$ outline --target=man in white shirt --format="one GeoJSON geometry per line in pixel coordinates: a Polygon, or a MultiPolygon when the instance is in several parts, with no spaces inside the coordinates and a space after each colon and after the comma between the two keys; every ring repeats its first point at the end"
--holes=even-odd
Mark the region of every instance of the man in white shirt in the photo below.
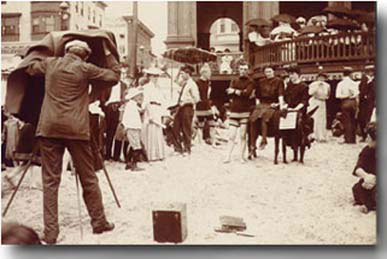
{"type": "Polygon", "coordinates": [[[182,87],[180,91],[178,102],[179,107],[174,120],[174,132],[176,137],[178,140],[179,147],[176,147],[177,151],[182,153],[186,152],[190,155],[191,151],[192,128],[192,124],[194,113],[194,108],[200,100],[199,90],[196,84],[191,77],[194,69],[190,66],[185,66],[180,70],[181,82],[182,87]],[[184,145],[184,150],[181,146],[182,141],[184,145]]]}
{"type": "Polygon", "coordinates": [[[352,144],[356,143],[356,114],[358,110],[359,98],[359,82],[354,81],[354,70],[350,67],[344,67],[344,78],[338,84],[336,90],[336,98],[341,99],[341,107],[343,115],[344,133],[344,143],[348,143],[352,144]]]}

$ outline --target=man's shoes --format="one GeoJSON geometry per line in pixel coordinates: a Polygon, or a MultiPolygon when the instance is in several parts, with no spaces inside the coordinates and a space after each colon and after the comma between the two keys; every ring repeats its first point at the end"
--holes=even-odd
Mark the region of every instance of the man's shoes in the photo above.
{"type": "Polygon", "coordinates": [[[93,228],[93,234],[102,234],[104,232],[112,231],[114,229],[115,225],[112,223],[107,222],[107,223],[101,226],[100,226],[93,228]]]}
{"type": "Polygon", "coordinates": [[[125,170],[131,170],[132,168],[132,164],[131,163],[127,163],[125,167],[125,170]]]}

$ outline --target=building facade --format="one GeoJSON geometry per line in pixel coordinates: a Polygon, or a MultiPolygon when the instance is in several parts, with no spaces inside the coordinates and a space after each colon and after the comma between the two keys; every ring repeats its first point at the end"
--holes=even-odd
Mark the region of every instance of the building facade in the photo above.
{"type": "MultiPolygon", "coordinates": [[[[113,32],[116,38],[118,50],[120,57],[120,61],[127,64],[128,62],[128,57],[130,57],[132,48],[134,48],[134,36],[133,16],[123,16],[116,18],[106,18],[104,28],[109,30],[113,32]]],[[[136,52],[136,63],[139,68],[141,66],[146,68],[150,66],[154,61],[154,57],[152,51],[151,41],[154,36],[154,34],[145,24],[140,21],[138,21],[136,52]]]]}
{"type": "Polygon", "coordinates": [[[52,31],[58,31],[63,29],[68,30],[79,30],[100,28],[104,25],[106,3],[99,1],[68,1],[64,2],[58,1],[10,2],[6,1],[2,1],[2,54],[17,54],[35,42],[40,40],[47,34],[52,31]],[[67,4],[66,17],[60,14],[60,7],[63,3],[67,4]]]}
{"type": "Polygon", "coordinates": [[[247,37],[245,25],[247,21],[256,18],[262,18],[270,21],[271,18],[278,14],[283,13],[289,14],[296,17],[301,16],[308,18],[317,14],[327,6],[345,6],[352,9],[367,11],[373,11],[375,8],[375,2],[346,1],[327,1],[311,2],[265,1],[251,1],[229,2],[213,1],[209,2],[199,1],[186,1],[182,2],[172,1],[168,3],[168,34],[165,43],[168,48],[190,46],[196,46],[205,49],[209,49],[210,43],[211,27],[215,21],[221,18],[229,18],[235,22],[240,29],[240,51],[244,48],[244,42],[247,37]]]}
{"type": "MultiPolygon", "coordinates": [[[[155,36],[153,32],[142,22],[138,19],[137,26],[137,36],[136,38],[137,42],[135,43],[132,37],[128,37],[128,53],[135,48],[136,50],[136,63],[138,67],[148,68],[155,60],[155,56],[152,52],[151,41],[154,36],[155,36]]],[[[135,28],[135,24],[133,21],[133,16],[124,16],[124,18],[127,23],[127,35],[134,35],[136,30],[135,28]]],[[[128,54],[127,57],[131,57],[128,54]]]]}

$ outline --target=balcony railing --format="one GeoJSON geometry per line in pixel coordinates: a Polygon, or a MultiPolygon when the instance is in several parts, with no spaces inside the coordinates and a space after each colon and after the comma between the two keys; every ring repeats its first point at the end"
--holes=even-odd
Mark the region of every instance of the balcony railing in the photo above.
{"type": "Polygon", "coordinates": [[[277,42],[260,47],[254,45],[250,52],[250,62],[256,70],[268,65],[275,66],[281,66],[294,63],[300,64],[332,62],[358,61],[363,60],[371,60],[375,58],[376,52],[375,32],[359,32],[357,33],[343,33],[332,35],[299,38],[289,41],[277,42]]]}

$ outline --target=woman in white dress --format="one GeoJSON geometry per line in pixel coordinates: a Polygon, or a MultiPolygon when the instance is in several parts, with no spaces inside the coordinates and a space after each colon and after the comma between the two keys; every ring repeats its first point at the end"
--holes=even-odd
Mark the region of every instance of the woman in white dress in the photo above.
{"type": "Polygon", "coordinates": [[[328,132],[326,128],[327,121],[326,106],[326,101],[329,97],[330,93],[330,86],[325,80],[327,79],[327,75],[322,73],[318,73],[317,80],[309,85],[309,89],[308,93],[313,97],[310,98],[309,105],[308,109],[311,110],[317,106],[318,107],[317,111],[313,114],[314,124],[314,131],[315,137],[318,142],[326,142],[328,138],[328,132]]]}
{"type": "Polygon", "coordinates": [[[162,117],[166,110],[165,107],[165,100],[160,88],[158,84],[158,78],[161,73],[161,70],[155,68],[145,69],[144,71],[149,78],[150,82],[143,86],[144,90],[144,100],[143,105],[144,111],[144,119],[143,128],[142,139],[148,159],[148,161],[159,161],[165,159],[165,146],[163,134],[163,130],[162,117]]]}

